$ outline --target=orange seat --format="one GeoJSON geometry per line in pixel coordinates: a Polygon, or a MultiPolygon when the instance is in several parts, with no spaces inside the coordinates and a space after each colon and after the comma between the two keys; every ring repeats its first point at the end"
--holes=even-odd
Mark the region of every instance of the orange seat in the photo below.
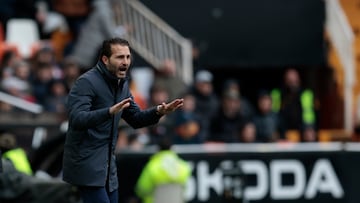
{"type": "Polygon", "coordinates": [[[301,137],[300,132],[297,130],[288,130],[287,132],[286,130],[285,136],[287,141],[294,142],[300,142],[301,138],[300,140],[301,137]]]}

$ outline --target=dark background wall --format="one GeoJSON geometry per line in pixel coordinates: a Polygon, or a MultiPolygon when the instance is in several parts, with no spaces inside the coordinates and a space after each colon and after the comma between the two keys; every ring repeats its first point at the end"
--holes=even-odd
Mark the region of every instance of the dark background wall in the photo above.
{"type": "Polygon", "coordinates": [[[218,0],[196,1],[187,0],[177,1],[158,0],[154,1],[150,0],[143,0],[141,1],[183,35],[193,40],[200,49],[201,55],[199,62],[201,66],[263,66],[304,65],[315,65],[323,64],[325,60],[324,53],[323,25],[325,16],[324,3],[322,0],[241,0],[230,0],[222,1],[218,0]]]}

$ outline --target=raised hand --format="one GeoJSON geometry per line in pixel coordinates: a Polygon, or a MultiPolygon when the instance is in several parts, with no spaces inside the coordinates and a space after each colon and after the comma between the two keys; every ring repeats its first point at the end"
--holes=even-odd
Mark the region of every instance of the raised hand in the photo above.
{"type": "Polygon", "coordinates": [[[112,114],[116,114],[123,110],[124,109],[130,106],[130,104],[131,98],[127,98],[123,100],[109,108],[109,113],[112,114]]]}
{"type": "Polygon", "coordinates": [[[157,113],[160,115],[165,115],[175,111],[177,109],[182,106],[183,106],[184,99],[176,99],[168,103],[163,102],[163,103],[157,106],[157,113]]]}

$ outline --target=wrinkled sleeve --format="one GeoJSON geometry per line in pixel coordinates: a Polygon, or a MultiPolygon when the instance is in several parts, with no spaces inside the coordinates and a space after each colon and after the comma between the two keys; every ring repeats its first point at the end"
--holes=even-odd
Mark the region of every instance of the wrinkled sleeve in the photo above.
{"type": "MultiPolygon", "coordinates": [[[[122,117],[128,124],[134,128],[139,128],[148,126],[153,125],[157,123],[161,117],[160,115],[156,114],[156,107],[153,107],[145,110],[141,110],[139,106],[134,102],[134,99],[132,99],[128,108],[124,109],[122,116],[122,117]]],[[[132,94],[131,97],[133,98],[132,94]]]]}
{"type": "Polygon", "coordinates": [[[96,94],[92,85],[86,78],[80,78],[74,85],[70,92],[68,96],[67,106],[69,115],[69,121],[73,129],[78,130],[90,128],[98,125],[110,118],[111,118],[109,111],[109,107],[105,107],[100,109],[92,109],[92,101],[96,98],[96,94]]]}

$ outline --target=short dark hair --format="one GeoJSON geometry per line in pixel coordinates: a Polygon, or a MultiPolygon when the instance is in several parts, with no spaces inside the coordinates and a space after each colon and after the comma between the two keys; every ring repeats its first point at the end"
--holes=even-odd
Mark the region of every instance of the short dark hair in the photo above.
{"type": "Polygon", "coordinates": [[[116,37],[114,38],[108,39],[103,41],[102,46],[100,50],[99,58],[101,61],[102,56],[105,56],[110,57],[112,53],[111,49],[111,45],[118,44],[122,45],[123,46],[128,46],[130,50],[130,45],[128,41],[122,38],[116,37]]]}
{"type": "Polygon", "coordinates": [[[159,135],[158,137],[157,144],[158,148],[160,151],[165,150],[170,150],[173,143],[172,142],[172,138],[170,136],[166,135],[159,135]]]}

